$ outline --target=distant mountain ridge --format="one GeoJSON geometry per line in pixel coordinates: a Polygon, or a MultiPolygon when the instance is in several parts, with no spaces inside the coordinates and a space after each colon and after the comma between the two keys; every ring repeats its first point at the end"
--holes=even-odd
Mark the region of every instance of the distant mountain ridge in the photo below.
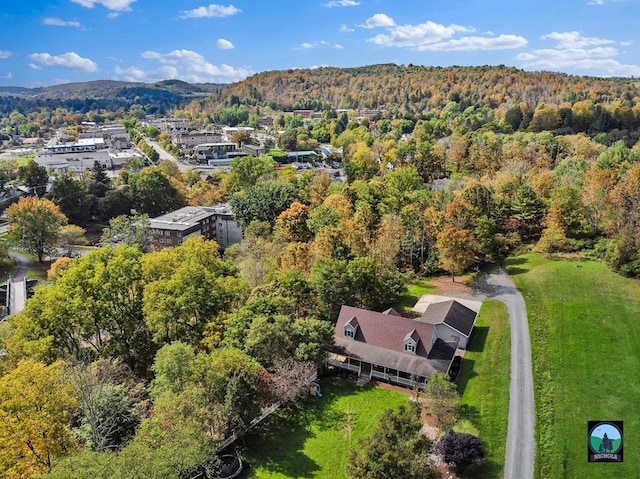
{"type": "Polygon", "coordinates": [[[69,83],[43,87],[31,88],[12,86],[0,86],[0,96],[14,96],[45,99],[61,99],[84,98],[109,99],[129,98],[137,93],[149,96],[168,94],[185,97],[207,95],[216,91],[225,86],[220,84],[206,83],[191,84],[180,80],[165,80],[153,83],[131,82],[112,80],[98,80],[94,81],[69,83]]]}

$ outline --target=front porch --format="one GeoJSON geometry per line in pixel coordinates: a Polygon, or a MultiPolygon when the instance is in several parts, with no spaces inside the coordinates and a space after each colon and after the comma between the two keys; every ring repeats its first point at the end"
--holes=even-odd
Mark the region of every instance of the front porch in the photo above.
{"type": "Polygon", "coordinates": [[[399,385],[411,389],[417,388],[424,391],[426,384],[426,378],[422,376],[416,376],[406,372],[383,366],[366,362],[347,356],[332,353],[327,356],[327,365],[331,366],[354,373],[359,378],[369,380],[379,380],[399,385]]]}

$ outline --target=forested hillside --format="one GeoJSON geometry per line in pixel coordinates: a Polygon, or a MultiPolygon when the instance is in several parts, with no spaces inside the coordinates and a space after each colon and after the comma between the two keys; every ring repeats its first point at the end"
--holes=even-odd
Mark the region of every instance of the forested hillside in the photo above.
{"type": "Polygon", "coordinates": [[[538,125],[539,129],[574,128],[581,132],[591,128],[602,132],[614,125],[597,110],[594,118],[584,118],[590,104],[599,105],[614,116],[614,120],[620,122],[626,107],[630,108],[635,105],[638,93],[635,83],[627,79],[607,79],[573,76],[548,72],[527,72],[506,66],[452,67],[401,66],[386,64],[343,69],[330,67],[263,72],[237,83],[231,84],[205,100],[196,102],[188,108],[194,111],[212,112],[221,106],[245,105],[277,111],[304,108],[319,110],[332,109],[383,109],[393,116],[415,115],[426,116],[467,111],[481,112],[485,122],[504,117],[511,108],[519,106],[526,122],[518,125],[513,117],[509,123],[516,128],[527,127],[532,114],[543,105],[547,105],[558,116],[538,125]]]}

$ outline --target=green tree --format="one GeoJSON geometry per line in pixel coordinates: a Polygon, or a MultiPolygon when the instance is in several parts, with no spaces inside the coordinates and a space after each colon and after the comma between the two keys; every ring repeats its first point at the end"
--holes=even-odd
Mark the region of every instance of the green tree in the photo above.
{"type": "Polygon", "coordinates": [[[78,399],[78,415],[80,423],[75,432],[84,445],[95,451],[113,451],[118,450],[126,444],[133,436],[140,421],[140,415],[135,405],[142,388],[130,387],[125,384],[128,375],[122,366],[113,361],[107,361],[101,360],[88,365],[80,364],[67,368],[66,377],[75,385],[78,399]]]}
{"type": "Polygon", "coordinates": [[[431,441],[424,435],[419,433],[422,425],[418,409],[413,406],[401,406],[396,410],[388,410],[383,413],[378,426],[371,436],[359,440],[357,446],[349,451],[347,458],[347,476],[351,479],[368,479],[372,478],[385,479],[403,478],[408,479],[426,479],[438,477],[428,462],[428,455],[431,448],[431,441]]]}
{"type": "Polygon", "coordinates": [[[68,356],[83,360],[88,354],[104,358],[119,358],[137,374],[143,377],[147,375],[156,348],[152,341],[144,319],[142,299],[145,281],[142,272],[141,258],[142,253],[135,247],[120,246],[115,248],[103,248],[77,260],[49,287],[39,289],[27,303],[26,307],[14,320],[16,331],[11,349],[15,355],[36,354],[47,360],[68,356]]]}
{"type": "Polygon", "coordinates": [[[452,382],[447,374],[437,372],[432,374],[427,383],[425,390],[425,395],[427,411],[437,419],[443,429],[448,429],[456,422],[458,413],[460,406],[460,400],[456,385],[452,382]]]}
{"type": "Polygon", "coordinates": [[[37,164],[32,158],[27,164],[18,168],[18,179],[23,182],[25,186],[29,187],[33,193],[40,196],[44,195],[49,177],[46,168],[37,164]]]}
{"type": "Polygon", "coordinates": [[[6,211],[9,223],[8,239],[11,243],[23,248],[37,256],[41,264],[45,255],[52,252],[58,240],[59,234],[59,228],[67,223],[67,219],[57,206],[49,200],[36,197],[26,197],[10,206],[6,211]]]}
{"type": "Polygon", "coordinates": [[[147,214],[151,217],[155,217],[167,212],[172,211],[185,205],[185,199],[179,190],[169,179],[161,168],[157,167],[151,167],[130,175],[129,179],[130,193],[133,205],[137,212],[143,214],[147,214]]]}
{"type": "Polygon", "coordinates": [[[99,217],[104,220],[109,220],[118,216],[131,214],[132,204],[131,196],[127,190],[114,189],[107,192],[103,198],[99,198],[97,206],[99,217]]]}
{"type": "Polygon", "coordinates": [[[230,202],[234,215],[236,223],[242,228],[246,228],[251,222],[255,220],[267,222],[273,226],[278,215],[288,208],[296,199],[296,194],[295,187],[289,183],[273,181],[264,181],[235,194],[231,198],[230,202]]]}
{"type": "Polygon", "coordinates": [[[144,259],[145,271],[149,272],[148,264],[155,261],[154,255],[160,257],[166,266],[161,275],[155,277],[148,274],[144,295],[144,312],[147,325],[157,343],[161,344],[177,340],[181,340],[191,344],[198,344],[203,338],[203,334],[208,324],[213,323],[219,313],[226,311],[237,305],[245,296],[246,284],[238,277],[236,268],[219,257],[217,244],[212,241],[206,241],[200,236],[195,236],[188,239],[178,248],[151,254],[144,259]]]}
{"type": "Polygon", "coordinates": [[[67,173],[57,177],[53,182],[51,189],[46,195],[46,198],[56,204],[71,223],[81,225],[86,224],[90,217],[93,205],[89,194],[83,182],[75,179],[67,173]]]}
{"type": "Polygon", "coordinates": [[[103,230],[101,239],[102,243],[122,244],[129,246],[134,246],[144,253],[149,252],[151,248],[152,236],[148,215],[144,214],[134,214],[130,215],[121,215],[111,219],[108,227],[103,230]]]}

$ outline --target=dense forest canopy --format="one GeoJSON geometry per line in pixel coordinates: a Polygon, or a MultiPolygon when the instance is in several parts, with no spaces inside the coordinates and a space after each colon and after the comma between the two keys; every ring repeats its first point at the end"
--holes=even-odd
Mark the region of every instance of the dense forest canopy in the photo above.
{"type": "Polygon", "coordinates": [[[505,66],[453,67],[432,67],[428,66],[383,64],[351,68],[322,67],[315,69],[302,69],[262,72],[239,82],[228,85],[205,100],[196,103],[203,108],[211,108],[220,103],[228,105],[249,105],[289,111],[297,108],[324,109],[384,109],[392,113],[425,115],[441,112],[452,101],[459,104],[458,108],[462,111],[469,107],[508,108],[522,102],[533,111],[541,102],[559,107],[565,104],[570,106],[579,101],[590,101],[596,104],[608,105],[617,100],[631,109],[636,103],[638,95],[636,83],[628,79],[609,79],[575,76],[549,72],[529,72],[505,66]]]}

